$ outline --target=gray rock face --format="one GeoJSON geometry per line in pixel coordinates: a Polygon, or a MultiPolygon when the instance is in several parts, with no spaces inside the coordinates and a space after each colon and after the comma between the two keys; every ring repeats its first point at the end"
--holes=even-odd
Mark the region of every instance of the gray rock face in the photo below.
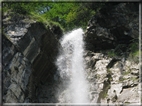
{"type": "Polygon", "coordinates": [[[50,29],[46,29],[43,24],[34,21],[29,19],[27,17],[19,15],[12,15],[10,13],[3,16],[3,26],[2,47],[2,63],[3,73],[2,71],[3,79],[3,102],[5,103],[9,103],[16,102],[14,103],[33,102],[43,102],[37,100],[38,96],[37,93],[42,92],[37,90],[40,86],[38,85],[44,84],[44,82],[54,79],[53,77],[55,72],[56,72],[56,67],[54,64],[55,59],[57,55],[58,51],[59,42],[58,41],[50,29]],[[11,19],[7,19],[8,16],[11,15],[11,19]]]}
{"type": "Polygon", "coordinates": [[[86,43],[86,51],[85,58],[87,65],[88,79],[90,83],[90,99],[92,103],[96,103],[109,104],[128,104],[137,105],[134,103],[139,103],[139,105],[141,101],[140,98],[140,94],[139,89],[140,91],[139,74],[139,63],[134,61],[135,60],[130,59],[128,55],[131,50],[130,44],[132,40],[136,39],[137,41],[135,42],[138,42],[138,26],[139,22],[138,15],[138,3],[105,3],[96,15],[94,15],[90,21],[89,21],[87,29],[85,34],[84,39],[86,43]],[[114,56],[110,56],[108,52],[112,50],[116,53],[115,54],[114,56]]]}
{"type": "MultiPolygon", "coordinates": [[[[86,63],[87,65],[86,69],[87,73],[87,80],[89,81],[90,85],[90,90],[89,95],[91,103],[95,103],[119,105],[122,104],[128,104],[137,105],[134,103],[139,103],[139,105],[141,101],[140,99],[141,95],[140,97],[139,70],[139,64],[133,61],[134,60],[129,60],[126,56],[118,57],[120,56],[111,57],[107,56],[107,51],[104,50],[116,49],[115,50],[121,49],[124,54],[126,53],[127,49],[130,49],[127,47],[130,43],[130,39],[131,40],[135,38],[138,39],[138,4],[133,4],[121,3],[114,6],[110,4],[108,5],[102,9],[100,13],[97,14],[90,20],[88,28],[84,37],[84,38],[86,45],[86,49],[91,51],[86,51],[85,58],[86,63]],[[133,14],[134,12],[135,16],[131,15],[131,16],[128,14],[133,14]]],[[[60,102],[65,102],[64,99],[61,99],[60,102]]],[[[63,94],[67,92],[68,91],[64,91],[63,94]]],[[[62,94],[61,97],[62,98],[62,94]]]]}
{"type": "Polygon", "coordinates": [[[87,79],[89,80],[90,84],[90,99],[92,103],[105,103],[105,104],[109,103],[118,104],[126,103],[131,104],[136,103],[140,103],[139,80],[139,64],[135,63],[134,62],[129,60],[123,61],[123,59],[117,59],[116,57],[114,62],[114,58],[111,58],[107,55],[100,53],[89,52],[91,51],[87,52],[86,51],[85,60],[87,64],[87,71],[88,75],[87,79]],[[138,74],[133,74],[134,69],[138,71],[134,71],[138,74]],[[111,67],[109,67],[107,66],[111,63],[112,64],[111,67]],[[113,60],[113,65],[112,63],[113,60]]]}
{"type": "Polygon", "coordinates": [[[138,42],[138,35],[139,35],[138,31],[138,26],[139,22],[138,21],[139,19],[138,6],[139,8],[138,3],[106,3],[100,10],[98,13],[96,13],[88,23],[88,25],[87,30],[85,35],[86,47],[88,50],[95,51],[106,50],[111,49],[115,49],[116,52],[122,51],[123,52],[127,51],[127,48],[130,43],[131,43],[132,39],[137,39],[138,42]]]}
{"type": "Polygon", "coordinates": [[[17,102],[24,102],[25,96],[27,92],[26,93],[28,83],[29,81],[29,77],[31,74],[32,70],[30,62],[26,59],[22,53],[18,51],[16,47],[8,40],[3,35],[3,73],[2,71],[3,79],[3,98],[4,102],[8,103],[17,102]]]}

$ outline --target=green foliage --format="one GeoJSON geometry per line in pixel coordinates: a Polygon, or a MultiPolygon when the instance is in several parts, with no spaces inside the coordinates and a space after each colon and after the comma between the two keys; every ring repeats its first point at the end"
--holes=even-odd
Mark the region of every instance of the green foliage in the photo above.
{"type": "Polygon", "coordinates": [[[139,54],[139,45],[138,41],[136,41],[130,44],[131,55],[136,56],[140,55],[139,54]]]}
{"type": "Polygon", "coordinates": [[[138,77],[129,75],[130,73],[131,75],[131,70],[123,72],[121,77],[119,77],[120,84],[121,83],[123,83],[128,80],[128,78],[123,77],[128,75],[131,76],[129,79],[134,82],[139,80],[138,77]]]}
{"type": "Polygon", "coordinates": [[[101,99],[102,98],[103,99],[107,97],[108,90],[110,89],[110,81],[108,80],[106,81],[104,81],[104,86],[102,91],[101,91],[99,95],[101,99]]]}
{"type": "Polygon", "coordinates": [[[122,73],[123,76],[127,75],[131,73],[131,70],[127,70],[126,72],[126,70],[122,72],[122,73]]]}
{"type": "Polygon", "coordinates": [[[31,11],[30,5],[26,5],[27,3],[11,2],[6,2],[2,3],[2,5],[4,9],[2,10],[7,11],[9,9],[16,13],[23,14],[28,14],[28,11],[31,11]]]}
{"type": "Polygon", "coordinates": [[[43,22],[48,24],[51,22],[55,22],[60,24],[66,31],[71,30],[77,27],[79,27],[86,28],[88,20],[95,14],[95,10],[94,6],[97,5],[93,3],[89,3],[73,2],[58,2],[55,0],[54,1],[46,2],[3,2],[2,4],[3,10],[3,12],[5,12],[9,10],[13,11],[13,12],[21,14],[33,16],[31,17],[35,19],[38,21],[43,22]]]}
{"type": "Polygon", "coordinates": [[[49,25],[49,22],[43,17],[33,12],[29,13],[32,15],[30,16],[31,18],[36,20],[38,22],[44,23],[45,25],[49,25]]]}
{"type": "Polygon", "coordinates": [[[51,27],[55,25],[55,26],[59,26],[62,31],[64,31],[64,28],[60,25],[62,24],[57,23],[59,22],[50,21],[49,24],[51,27]]]}
{"type": "Polygon", "coordinates": [[[130,51],[128,59],[131,60],[132,60],[137,63],[139,62],[139,44],[138,39],[133,39],[133,40],[129,47],[130,49],[130,51]]]}
{"type": "Polygon", "coordinates": [[[109,50],[107,53],[109,57],[115,57],[116,55],[115,51],[113,50],[109,50]]]}

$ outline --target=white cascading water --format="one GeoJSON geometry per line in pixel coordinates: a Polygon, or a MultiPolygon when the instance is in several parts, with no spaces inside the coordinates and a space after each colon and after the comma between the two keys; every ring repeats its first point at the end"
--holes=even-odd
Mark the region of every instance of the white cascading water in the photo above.
{"type": "Polygon", "coordinates": [[[71,103],[89,103],[88,92],[88,83],[85,76],[86,76],[84,60],[83,55],[84,50],[83,48],[84,44],[83,39],[83,33],[84,33],[82,29],[81,28],[74,30],[73,31],[69,33],[64,35],[60,42],[62,47],[62,50],[59,57],[58,56],[57,61],[56,63],[58,67],[59,72],[62,80],[64,81],[62,82],[67,82],[62,84],[66,84],[66,92],[64,92],[64,99],[66,100],[62,102],[71,103]]]}

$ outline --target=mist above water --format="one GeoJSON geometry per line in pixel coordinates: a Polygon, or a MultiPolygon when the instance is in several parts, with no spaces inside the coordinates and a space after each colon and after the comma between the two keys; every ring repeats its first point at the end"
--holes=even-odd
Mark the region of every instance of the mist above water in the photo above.
{"type": "Polygon", "coordinates": [[[57,63],[59,73],[63,83],[61,84],[65,84],[62,86],[66,86],[66,88],[62,88],[64,92],[62,95],[63,96],[59,95],[59,99],[63,99],[65,100],[60,102],[73,103],[89,103],[88,92],[88,83],[85,76],[86,76],[84,60],[83,55],[84,50],[83,45],[84,47],[83,36],[84,31],[80,28],[79,29],[73,30],[73,31],[69,33],[64,35],[60,43],[61,43],[62,49],[63,49],[60,54],[60,55],[57,60],[56,65],[57,63]]]}

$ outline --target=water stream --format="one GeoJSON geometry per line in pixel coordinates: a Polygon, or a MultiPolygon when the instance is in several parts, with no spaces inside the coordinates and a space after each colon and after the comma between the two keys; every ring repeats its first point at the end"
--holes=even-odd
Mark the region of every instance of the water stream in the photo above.
{"type": "Polygon", "coordinates": [[[83,39],[83,33],[84,33],[82,29],[80,27],[79,29],[73,30],[73,31],[69,33],[64,35],[60,42],[62,47],[60,55],[58,56],[56,64],[57,64],[59,73],[63,83],[62,84],[63,89],[61,94],[59,96],[59,100],[60,102],[69,103],[89,103],[88,92],[88,83],[85,76],[86,76],[85,67],[83,56],[84,48],[83,49],[84,44],[83,39]]]}

